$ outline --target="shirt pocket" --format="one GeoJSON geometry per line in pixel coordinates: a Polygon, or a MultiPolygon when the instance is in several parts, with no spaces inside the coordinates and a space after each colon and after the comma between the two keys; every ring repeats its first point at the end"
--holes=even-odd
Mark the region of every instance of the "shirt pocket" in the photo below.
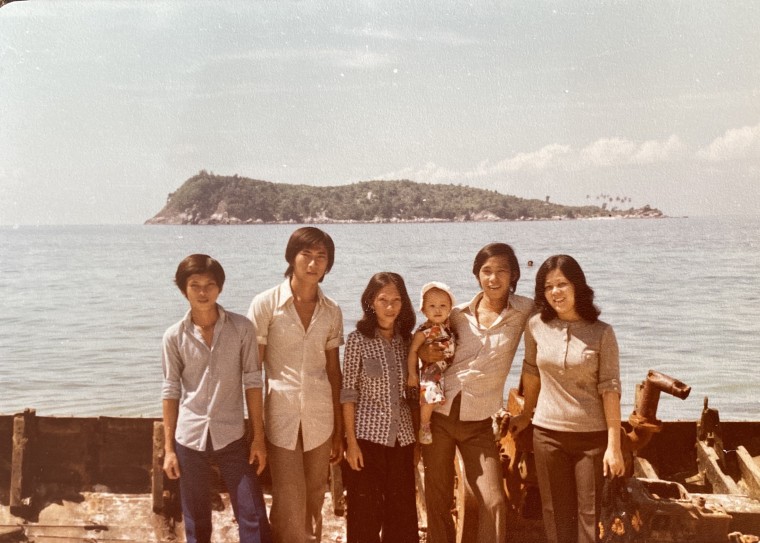
{"type": "Polygon", "coordinates": [[[598,351],[590,350],[584,350],[582,353],[582,363],[585,365],[592,365],[595,369],[598,365],[599,359],[599,355],[598,351]]]}
{"type": "Polygon", "coordinates": [[[382,359],[375,357],[368,357],[363,360],[364,371],[368,378],[381,378],[383,375],[382,359]]]}

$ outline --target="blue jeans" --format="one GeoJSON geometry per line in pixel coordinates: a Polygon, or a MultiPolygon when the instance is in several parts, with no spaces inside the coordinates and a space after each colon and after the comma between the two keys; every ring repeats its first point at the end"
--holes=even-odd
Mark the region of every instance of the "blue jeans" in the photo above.
{"type": "Polygon", "coordinates": [[[271,543],[271,533],[267,517],[262,491],[252,466],[248,462],[248,452],[244,439],[240,439],[219,450],[214,450],[210,442],[207,451],[196,451],[176,443],[176,451],[181,472],[180,483],[181,498],[187,543],[209,543],[212,534],[210,493],[211,487],[211,461],[218,466],[223,480],[228,491],[239,531],[240,543],[271,543]]]}

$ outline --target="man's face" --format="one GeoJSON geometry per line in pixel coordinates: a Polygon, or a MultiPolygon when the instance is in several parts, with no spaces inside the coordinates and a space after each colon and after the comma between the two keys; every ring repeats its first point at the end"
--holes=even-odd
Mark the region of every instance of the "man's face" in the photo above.
{"type": "Polygon", "coordinates": [[[186,285],[186,297],[190,303],[192,309],[198,311],[207,311],[214,308],[221,290],[216,280],[212,274],[193,274],[188,279],[186,285]]]}
{"type": "Polygon", "coordinates": [[[328,253],[324,245],[319,244],[301,250],[295,257],[293,264],[293,277],[296,279],[305,283],[318,283],[324,276],[326,272],[328,263],[328,253]]]}

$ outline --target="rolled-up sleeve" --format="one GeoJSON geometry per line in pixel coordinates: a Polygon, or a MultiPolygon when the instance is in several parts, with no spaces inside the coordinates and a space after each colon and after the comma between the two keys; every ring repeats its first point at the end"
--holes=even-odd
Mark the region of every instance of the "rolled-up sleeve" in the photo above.
{"type": "Polygon", "coordinates": [[[341,403],[357,403],[359,396],[359,383],[361,368],[361,341],[357,334],[350,334],[344,350],[343,376],[341,393],[340,398],[341,403]]]}
{"type": "Polygon", "coordinates": [[[258,351],[256,327],[253,322],[247,321],[247,324],[242,332],[241,345],[242,379],[244,389],[259,388],[263,388],[262,370],[258,355],[258,351]]]}
{"type": "Polygon", "coordinates": [[[529,322],[525,329],[524,336],[524,346],[525,356],[522,369],[522,373],[535,376],[539,376],[539,372],[536,361],[537,353],[537,343],[535,338],[532,333],[530,324],[529,322]]]}
{"type": "Polygon", "coordinates": [[[252,301],[247,314],[248,319],[254,323],[256,332],[256,340],[258,345],[266,345],[269,326],[273,312],[268,300],[264,297],[260,295],[255,297],[252,301]]]}
{"type": "Polygon", "coordinates": [[[614,331],[611,326],[607,326],[602,336],[599,354],[599,379],[597,388],[600,395],[602,395],[606,392],[612,392],[621,393],[619,362],[619,348],[614,331]]]}
{"type": "Polygon", "coordinates": [[[177,343],[178,339],[176,331],[169,329],[164,335],[162,345],[162,368],[163,372],[162,399],[180,399],[182,389],[181,385],[182,365],[182,360],[179,354],[179,349],[177,343]]]}
{"type": "Polygon", "coordinates": [[[344,344],[343,318],[341,309],[336,305],[336,311],[334,312],[334,316],[331,328],[331,333],[327,340],[325,347],[325,351],[337,348],[344,344]]]}

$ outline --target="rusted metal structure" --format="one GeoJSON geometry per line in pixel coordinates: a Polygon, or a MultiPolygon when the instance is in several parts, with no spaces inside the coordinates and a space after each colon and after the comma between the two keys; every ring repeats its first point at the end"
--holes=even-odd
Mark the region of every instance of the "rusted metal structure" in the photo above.
{"type": "MultiPolygon", "coordinates": [[[[640,541],[655,543],[712,543],[734,541],[757,542],[760,531],[760,422],[721,422],[717,410],[709,408],[707,398],[700,419],[695,422],[662,422],[655,417],[661,392],[685,399],[691,388],[682,382],[655,371],[650,371],[644,381],[636,386],[635,409],[621,429],[623,450],[627,469],[627,489],[632,497],[632,507],[641,519],[640,541]]],[[[497,439],[501,453],[512,526],[510,541],[528,543],[545,541],[541,526],[540,500],[532,460],[532,448],[530,435],[512,436],[507,430],[510,416],[522,413],[523,404],[520,390],[512,389],[507,406],[496,418],[497,439]]],[[[467,510],[460,527],[461,543],[469,540],[472,527],[467,517],[478,512],[467,510]]]]}
{"type": "MultiPolygon", "coordinates": [[[[132,541],[145,543],[183,540],[177,483],[163,476],[163,432],[160,420],[151,418],[73,417],[42,417],[29,410],[15,415],[0,415],[0,542],[59,542],[132,541]]],[[[655,418],[661,392],[683,398],[689,393],[686,384],[652,371],[637,387],[636,408],[622,428],[629,474],[629,489],[642,519],[642,541],[656,543],[705,542],[756,542],[752,535],[760,534],[760,422],[724,422],[706,400],[699,421],[662,422],[655,418]]],[[[510,515],[508,542],[539,543],[545,542],[529,435],[513,436],[506,432],[509,416],[522,412],[522,400],[518,390],[511,390],[506,407],[495,419],[495,446],[500,448],[510,515]]],[[[462,477],[458,477],[453,508],[459,543],[471,542],[477,515],[474,499],[462,477]]],[[[236,540],[236,529],[222,483],[218,480],[212,491],[215,498],[215,527],[228,532],[216,532],[215,541],[236,540]]],[[[332,486],[335,514],[343,514],[344,502],[339,470],[333,470],[332,486]]],[[[418,505],[424,527],[424,499],[418,505]]]]}

